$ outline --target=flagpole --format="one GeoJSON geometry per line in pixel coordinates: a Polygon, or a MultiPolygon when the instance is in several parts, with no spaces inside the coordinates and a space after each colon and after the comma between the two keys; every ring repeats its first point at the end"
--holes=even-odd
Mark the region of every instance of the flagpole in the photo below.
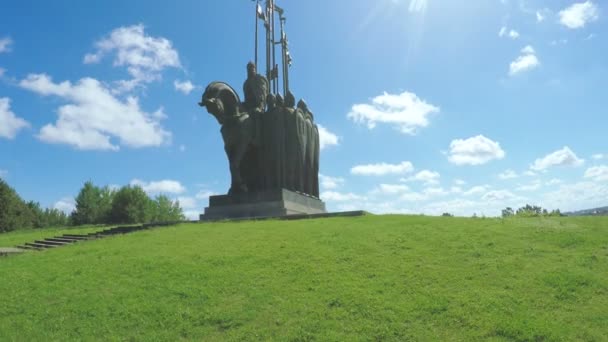
{"type": "Polygon", "coordinates": [[[275,42],[275,28],[274,7],[274,0],[271,0],[272,5],[271,8],[271,25],[272,27],[271,32],[272,38],[271,36],[272,42],[272,61],[273,79],[274,91],[276,95],[278,92],[278,87],[277,79],[274,78],[274,71],[276,68],[276,63],[275,42]]]}
{"type": "Polygon", "coordinates": [[[254,60],[255,62],[256,68],[257,70],[258,60],[258,16],[259,0],[256,0],[255,15],[255,56],[254,60]]]}
{"type": "Polygon", "coordinates": [[[283,16],[281,12],[280,13],[280,18],[279,16],[280,23],[281,33],[280,31],[281,38],[280,43],[281,41],[281,49],[282,47],[281,55],[282,69],[283,87],[283,91],[284,95],[287,95],[287,91],[288,91],[286,82],[287,78],[286,51],[286,37],[284,31],[284,24],[286,20],[283,16]]]}
{"type": "MultiPolygon", "coordinates": [[[[270,55],[271,51],[270,46],[271,48],[270,33],[270,17],[271,11],[270,13],[271,0],[266,0],[266,17],[265,21],[266,37],[266,76],[268,81],[270,82],[272,81],[271,76],[271,68],[270,64],[271,62],[270,55]]],[[[272,88],[270,88],[270,93],[272,93],[272,88]]]]}

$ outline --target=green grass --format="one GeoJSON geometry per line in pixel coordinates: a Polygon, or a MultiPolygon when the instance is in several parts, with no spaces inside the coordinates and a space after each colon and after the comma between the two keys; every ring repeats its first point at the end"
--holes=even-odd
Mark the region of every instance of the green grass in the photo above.
{"type": "Polygon", "coordinates": [[[105,229],[107,226],[80,226],[76,227],[51,228],[39,229],[33,229],[19,230],[0,234],[0,247],[12,247],[37,240],[58,236],[65,234],[86,234],[105,229]]]}
{"type": "Polygon", "coordinates": [[[67,340],[203,340],[356,341],[360,340],[417,341],[605,341],[608,337],[608,218],[537,218],[509,220],[404,216],[367,216],[357,218],[193,224],[150,230],[73,245],[38,253],[34,252],[0,259],[0,341],[67,340]]]}

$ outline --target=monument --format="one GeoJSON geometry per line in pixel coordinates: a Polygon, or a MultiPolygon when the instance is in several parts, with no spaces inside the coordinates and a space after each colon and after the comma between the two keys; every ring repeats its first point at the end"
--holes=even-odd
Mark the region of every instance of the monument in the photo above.
{"type": "Polygon", "coordinates": [[[284,10],[275,4],[273,0],[266,0],[265,10],[256,0],[255,23],[255,62],[247,63],[247,77],[243,85],[244,102],[231,86],[223,82],[212,82],[206,88],[199,104],[215,117],[220,125],[231,176],[231,184],[227,194],[210,197],[208,206],[200,217],[201,220],[253,217],[272,217],[299,214],[318,214],[326,212],[325,205],[319,198],[319,132],[312,113],[304,100],[300,99],[296,107],[295,98],[289,88],[289,71],[291,60],[284,25],[286,21],[284,10]],[[260,19],[263,23],[266,31],[266,76],[257,73],[258,48],[258,28],[260,19]],[[281,45],[281,73],[275,59],[276,45],[281,45]],[[280,40],[275,40],[275,21],[277,14],[280,24],[280,40]],[[279,79],[282,79],[282,95],[279,89],[279,79]]]}

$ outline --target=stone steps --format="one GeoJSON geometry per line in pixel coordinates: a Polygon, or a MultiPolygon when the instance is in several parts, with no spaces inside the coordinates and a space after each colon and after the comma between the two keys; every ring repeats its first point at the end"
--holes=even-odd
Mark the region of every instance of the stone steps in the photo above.
{"type": "Polygon", "coordinates": [[[69,243],[67,242],[62,242],[54,241],[47,239],[43,240],[37,240],[33,242],[40,244],[45,244],[53,246],[61,246],[69,243]]]}
{"type": "Polygon", "coordinates": [[[78,242],[96,239],[121,234],[125,234],[160,226],[167,226],[177,224],[182,222],[163,222],[159,223],[153,223],[131,226],[121,226],[105,229],[101,231],[85,234],[64,234],[62,235],[26,243],[15,248],[25,250],[40,251],[61,246],[74,244],[78,242]]]}
{"type": "Polygon", "coordinates": [[[57,237],[53,237],[55,238],[46,238],[45,240],[49,241],[58,242],[69,243],[73,243],[81,240],[65,238],[57,237]]]}
{"type": "Polygon", "coordinates": [[[71,234],[65,234],[60,237],[60,238],[64,237],[65,238],[69,238],[79,240],[85,240],[89,238],[89,235],[71,234]]]}
{"type": "Polygon", "coordinates": [[[54,245],[42,244],[36,242],[32,243],[28,243],[30,242],[24,244],[27,246],[30,246],[39,249],[46,249],[55,247],[54,245]]]}

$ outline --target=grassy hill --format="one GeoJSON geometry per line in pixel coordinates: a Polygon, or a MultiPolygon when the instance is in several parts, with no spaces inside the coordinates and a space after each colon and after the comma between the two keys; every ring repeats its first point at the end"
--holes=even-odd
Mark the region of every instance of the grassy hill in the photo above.
{"type": "Polygon", "coordinates": [[[0,259],[0,340],[193,340],[273,340],[296,341],[325,340],[446,340],[541,341],[606,340],[608,333],[608,217],[483,219],[404,216],[388,216],[307,220],[190,224],[141,232],[0,259]]]}

